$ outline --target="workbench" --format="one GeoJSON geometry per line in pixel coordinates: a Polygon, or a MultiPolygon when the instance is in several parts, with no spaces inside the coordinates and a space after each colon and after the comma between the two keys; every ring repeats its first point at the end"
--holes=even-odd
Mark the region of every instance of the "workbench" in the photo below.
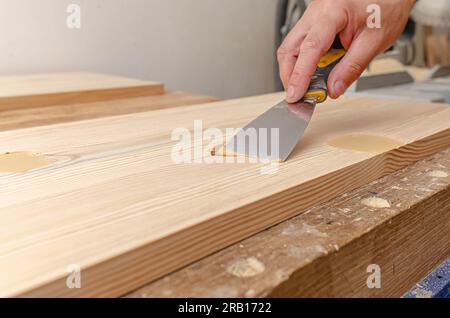
{"type": "Polygon", "coordinates": [[[352,192],[348,193],[261,233],[221,251],[132,293],[128,297],[328,297],[401,297],[417,283],[450,256],[450,149],[352,192]],[[381,289],[367,287],[368,271],[373,263],[381,268],[381,289]]]}
{"type": "MultiPolygon", "coordinates": [[[[297,296],[340,297],[344,296],[383,297],[399,297],[403,295],[441,263],[450,257],[450,162],[450,148],[436,155],[319,206],[243,241],[207,257],[125,296],[130,297],[293,297],[297,296]],[[381,271],[381,288],[369,288],[367,283],[375,264],[381,271]]],[[[216,98],[176,92],[143,97],[129,98],[125,103],[121,100],[38,107],[0,111],[0,130],[5,130],[102,117],[186,105],[213,102],[216,98]]]]}

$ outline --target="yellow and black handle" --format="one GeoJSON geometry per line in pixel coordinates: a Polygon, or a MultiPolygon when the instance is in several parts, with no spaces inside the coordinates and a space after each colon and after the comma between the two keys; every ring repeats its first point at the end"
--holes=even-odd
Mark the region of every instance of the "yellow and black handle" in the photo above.
{"type": "Polygon", "coordinates": [[[315,104],[322,103],[327,100],[328,94],[327,83],[329,75],[335,66],[340,62],[347,52],[342,46],[339,40],[340,39],[336,39],[332,49],[325,55],[321,58],[317,69],[315,73],[311,79],[311,83],[307,92],[303,98],[304,101],[310,102],[315,104]]]}

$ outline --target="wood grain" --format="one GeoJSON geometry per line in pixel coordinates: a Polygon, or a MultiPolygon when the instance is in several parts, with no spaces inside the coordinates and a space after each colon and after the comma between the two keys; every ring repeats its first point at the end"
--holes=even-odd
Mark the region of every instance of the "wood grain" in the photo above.
{"type": "Polygon", "coordinates": [[[242,241],[143,287],[127,296],[132,298],[169,297],[387,297],[401,297],[440,264],[450,257],[450,171],[450,148],[429,158],[313,208],[307,212],[242,241]],[[381,271],[381,288],[369,289],[366,283],[370,273],[366,269],[372,264],[377,264],[381,271]],[[386,207],[378,208],[365,205],[366,199],[374,197],[388,203],[386,207]],[[254,262],[260,263],[261,271],[255,271],[254,262]]]}
{"type": "Polygon", "coordinates": [[[73,73],[61,73],[15,76],[0,76],[0,110],[48,106],[77,103],[92,102],[134,97],[147,96],[164,93],[164,84],[115,76],[95,73],[81,72],[73,73]]]}
{"type": "Polygon", "coordinates": [[[0,131],[31,127],[54,124],[119,115],[183,106],[207,103],[218,101],[218,99],[213,97],[181,92],[166,92],[168,93],[151,96],[87,103],[78,103],[74,104],[53,106],[18,109],[0,110],[0,131]]]}
{"type": "Polygon", "coordinates": [[[220,249],[303,212],[315,205],[352,190],[431,155],[450,146],[450,108],[444,105],[368,99],[361,97],[345,98],[322,106],[317,110],[307,134],[288,161],[280,166],[277,173],[270,175],[261,174],[261,164],[173,164],[170,155],[175,142],[169,137],[173,129],[179,127],[192,128],[194,120],[202,119],[205,127],[240,127],[279,101],[283,95],[276,94],[266,96],[63,124],[0,133],[0,152],[17,151],[33,151],[58,158],[60,163],[26,174],[4,175],[0,177],[0,214],[2,221],[0,229],[0,296],[119,296],[220,249]],[[347,133],[377,134],[402,141],[404,146],[379,155],[334,149],[327,145],[328,139],[347,133]],[[70,289],[66,287],[67,268],[71,263],[82,267],[82,289],[70,289]]]}

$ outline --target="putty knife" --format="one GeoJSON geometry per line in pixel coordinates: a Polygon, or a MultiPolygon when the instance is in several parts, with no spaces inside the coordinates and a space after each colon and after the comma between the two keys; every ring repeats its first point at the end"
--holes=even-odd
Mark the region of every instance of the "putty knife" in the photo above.
{"type": "Polygon", "coordinates": [[[279,103],[247,125],[235,135],[225,147],[225,152],[274,161],[285,161],[289,156],[303,135],[309,124],[315,110],[316,104],[324,102],[328,97],[327,83],[330,72],[346,54],[345,50],[341,48],[333,48],[326,55],[321,58],[317,69],[311,80],[311,83],[307,93],[299,102],[293,104],[289,104],[285,101],[279,103]],[[256,145],[250,145],[247,141],[252,140],[251,136],[254,136],[253,141],[259,143],[256,145]]]}

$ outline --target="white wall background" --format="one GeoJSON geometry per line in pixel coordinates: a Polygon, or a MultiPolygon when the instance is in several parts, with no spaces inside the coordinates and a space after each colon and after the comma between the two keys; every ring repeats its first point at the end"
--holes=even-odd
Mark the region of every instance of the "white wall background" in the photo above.
{"type": "Polygon", "coordinates": [[[172,90],[183,90],[228,98],[258,94],[272,91],[274,87],[274,49],[276,0],[0,0],[0,75],[79,70],[88,70],[162,81],[172,90]],[[82,27],[79,31],[66,27],[67,7],[70,3],[81,4],[82,27]]]}

